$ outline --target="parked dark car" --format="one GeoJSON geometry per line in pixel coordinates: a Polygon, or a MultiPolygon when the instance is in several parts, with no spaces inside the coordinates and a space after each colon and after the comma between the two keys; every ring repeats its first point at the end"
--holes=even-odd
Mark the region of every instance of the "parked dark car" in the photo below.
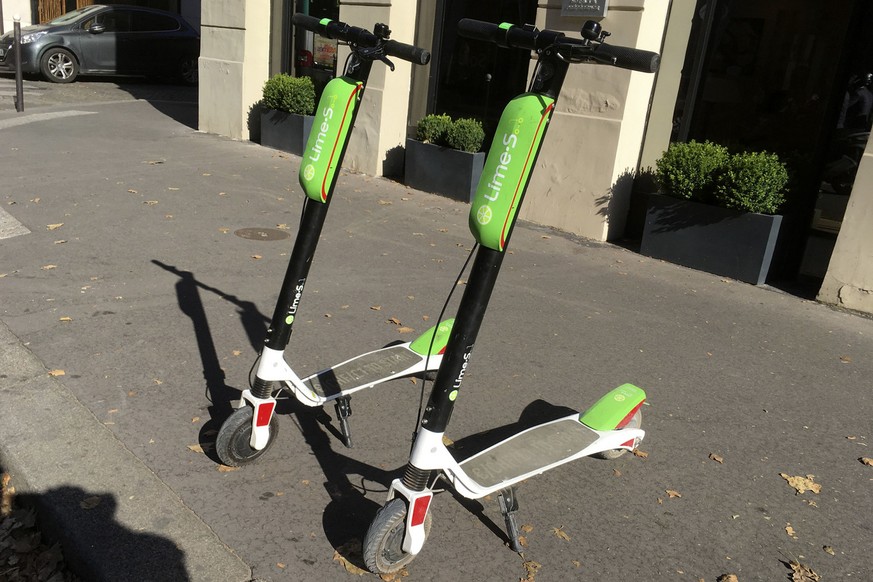
{"type": "MultiPolygon", "coordinates": [[[[47,80],[60,83],[71,83],[80,75],[128,75],[177,78],[189,84],[196,83],[200,42],[196,30],[177,14],[142,7],[111,5],[91,5],[65,14],[45,24],[23,27],[21,31],[21,68],[23,74],[40,74],[47,80]]],[[[12,31],[0,37],[0,72],[15,72],[15,61],[12,31]]]]}

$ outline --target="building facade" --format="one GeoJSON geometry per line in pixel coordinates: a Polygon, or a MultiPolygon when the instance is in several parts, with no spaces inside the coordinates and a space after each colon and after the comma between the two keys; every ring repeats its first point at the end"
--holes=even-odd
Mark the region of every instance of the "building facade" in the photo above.
{"type": "MultiPolygon", "coordinates": [[[[573,66],[567,78],[520,217],[595,240],[612,240],[639,235],[645,195],[652,185],[644,176],[672,140],[709,139],[733,146],[774,151],[790,164],[794,178],[770,279],[805,283],[824,302],[873,314],[873,235],[868,218],[873,218],[873,148],[868,146],[871,94],[865,81],[873,68],[873,45],[865,31],[873,24],[873,11],[864,0],[839,0],[826,6],[811,0],[610,0],[602,25],[613,34],[608,41],[662,53],[660,73],[652,75],[598,66],[573,66]]],[[[534,62],[529,55],[503,49],[470,51],[471,44],[457,37],[456,23],[462,17],[533,24],[577,36],[585,18],[561,15],[570,0],[476,2],[472,0],[297,0],[218,0],[201,3],[200,129],[245,140],[258,136],[256,109],[264,81],[273,73],[306,69],[316,77],[333,67],[342,68],[347,49],[301,41],[289,24],[295,10],[367,27],[382,21],[393,31],[392,38],[431,49],[434,58],[428,67],[414,67],[399,61],[394,72],[375,66],[345,161],[350,169],[373,175],[396,175],[405,138],[418,119],[430,112],[476,117],[491,126],[508,98],[522,91],[534,62]]]]}

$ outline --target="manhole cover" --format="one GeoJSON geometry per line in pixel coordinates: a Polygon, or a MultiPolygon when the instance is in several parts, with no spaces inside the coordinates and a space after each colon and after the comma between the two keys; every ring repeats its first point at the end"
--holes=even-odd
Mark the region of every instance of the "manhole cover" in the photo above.
{"type": "Polygon", "coordinates": [[[260,228],[254,227],[252,228],[243,228],[235,231],[234,234],[239,237],[248,240],[271,241],[275,241],[287,239],[291,236],[287,231],[271,228],[260,228]]]}

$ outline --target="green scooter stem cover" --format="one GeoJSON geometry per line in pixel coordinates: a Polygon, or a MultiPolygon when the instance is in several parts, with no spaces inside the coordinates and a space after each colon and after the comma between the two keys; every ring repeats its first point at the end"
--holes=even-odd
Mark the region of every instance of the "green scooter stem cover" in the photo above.
{"type": "Polygon", "coordinates": [[[555,99],[536,93],[525,93],[512,99],[502,113],[471,207],[468,226],[480,245],[503,252],[514,221],[515,215],[523,197],[533,165],[554,107],[555,99]]]}
{"type": "Polygon", "coordinates": [[[602,431],[612,430],[618,427],[620,423],[639,407],[646,399],[645,391],[631,384],[624,384],[606,394],[584,413],[580,417],[580,422],[595,430],[602,431]]]}
{"type": "Polygon", "coordinates": [[[427,355],[430,349],[430,355],[440,354],[445,350],[454,322],[454,318],[439,323],[422,334],[410,344],[410,350],[423,356],[427,355]],[[432,337],[434,341],[431,343],[432,337]]]}
{"type": "Polygon", "coordinates": [[[319,101],[314,120],[301,161],[299,176],[299,183],[309,198],[322,203],[327,202],[346,142],[349,136],[355,111],[362,95],[363,83],[347,77],[340,77],[332,80],[327,84],[319,101]]]}

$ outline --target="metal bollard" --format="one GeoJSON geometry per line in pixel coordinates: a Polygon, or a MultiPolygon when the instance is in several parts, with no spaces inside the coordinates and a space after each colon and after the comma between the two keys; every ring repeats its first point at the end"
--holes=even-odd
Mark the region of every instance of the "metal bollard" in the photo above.
{"type": "Polygon", "coordinates": [[[14,20],[14,40],[15,62],[16,71],[15,74],[15,82],[16,88],[15,103],[16,111],[20,112],[24,111],[23,83],[21,65],[21,33],[20,16],[16,13],[13,18],[14,20]]]}

